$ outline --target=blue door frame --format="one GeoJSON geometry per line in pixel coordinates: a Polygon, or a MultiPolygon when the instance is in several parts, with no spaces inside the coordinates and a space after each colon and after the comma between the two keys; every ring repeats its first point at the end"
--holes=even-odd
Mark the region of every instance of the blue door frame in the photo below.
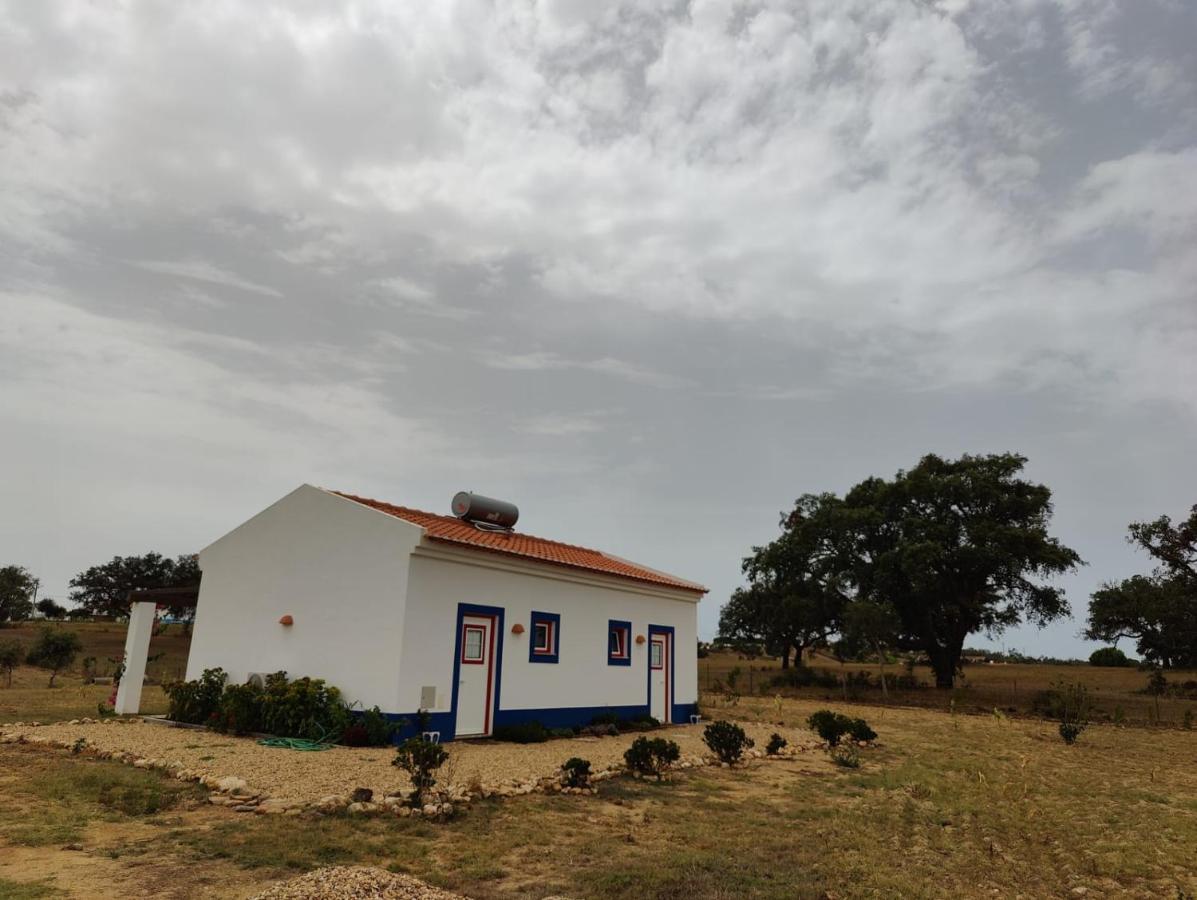
{"type": "Polygon", "coordinates": [[[671,626],[662,626],[649,624],[648,629],[648,657],[646,661],[647,677],[647,693],[646,697],[648,714],[651,715],[652,707],[652,681],[651,650],[653,635],[658,634],[668,636],[668,663],[669,667],[668,678],[668,695],[665,699],[665,706],[670,722],[677,723],[674,700],[676,693],[675,664],[675,629],[671,626]]]}
{"type": "Polygon", "coordinates": [[[503,608],[463,603],[459,603],[457,611],[453,674],[452,699],[449,730],[452,738],[456,737],[460,672],[461,646],[464,617],[468,615],[488,616],[494,619],[496,632],[495,637],[494,686],[490,719],[492,733],[496,724],[500,697],[504,635],[504,612],[503,608]]]}

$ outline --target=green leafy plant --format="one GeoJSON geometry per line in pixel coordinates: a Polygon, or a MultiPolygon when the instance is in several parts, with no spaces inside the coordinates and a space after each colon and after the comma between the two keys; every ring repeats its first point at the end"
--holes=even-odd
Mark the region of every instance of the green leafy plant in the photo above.
{"type": "Polygon", "coordinates": [[[653,775],[660,779],[665,769],[680,758],[680,749],[675,742],[661,738],[649,738],[642,736],[635,739],[624,755],[625,762],[629,770],[642,775],[653,775]]]}
{"type": "Polygon", "coordinates": [[[204,669],[199,679],[188,681],[174,681],[162,686],[168,698],[168,717],[175,721],[192,724],[206,724],[218,710],[221,698],[227,679],[227,675],[222,668],[204,669]]]}
{"type": "Polygon", "coordinates": [[[591,781],[591,763],[587,760],[576,757],[571,757],[562,766],[562,780],[565,786],[573,788],[589,788],[591,781]]]}
{"type": "Polygon", "coordinates": [[[862,719],[856,719],[828,710],[820,710],[808,717],[808,726],[827,742],[829,746],[836,747],[845,734],[855,741],[870,742],[876,739],[877,733],[862,719]]]}
{"type": "Polygon", "coordinates": [[[249,684],[225,686],[217,708],[209,717],[209,726],[222,733],[229,732],[240,735],[262,731],[262,688],[249,684]]]}
{"type": "Polygon", "coordinates": [[[745,733],[741,727],[726,721],[717,721],[706,726],[703,733],[704,741],[712,752],[724,763],[732,765],[739,761],[746,749],[751,747],[755,744],[745,733]]]}
{"type": "Polygon", "coordinates": [[[0,671],[5,675],[6,687],[12,687],[12,678],[14,670],[21,662],[23,653],[21,644],[14,640],[0,642],[0,671]]]}
{"type": "Polygon", "coordinates": [[[79,737],[72,745],[70,752],[74,755],[80,754],[89,745],[85,737],[79,737]]]}
{"type": "Polygon", "coordinates": [[[1122,650],[1114,646],[1098,648],[1089,656],[1089,664],[1096,667],[1129,667],[1136,664],[1122,650]]]}
{"type": "Polygon", "coordinates": [[[549,739],[550,733],[540,721],[530,721],[521,723],[500,726],[493,729],[492,736],[495,740],[523,744],[544,742],[549,739]]]}
{"type": "Polygon", "coordinates": [[[339,690],[320,679],[305,677],[288,681],[284,672],[268,675],[261,699],[261,730],[274,735],[319,740],[334,740],[342,735],[351,717],[339,690]]]}
{"type": "Polygon", "coordinates": [[[788,743],[786,739],[782,737],[777,733],[773,733],[765,747],[766,754],[770,756],[776,756],[782,749],[786,747],[788,743]]]}
{"type": "Polygon", "coordinates": [[[858,749],[852,745],[845,745],[841,746],[833,746],[829,748],[829,756],[832,762],[837,766],[845,768],[858,769],[861,764],[860,755],[858,749]]]}
{"type": "Polygon", "coordinates": [[[1058,686],[1062,701],[1060,712],[1059,733],[1066,744],[1073,745],[1084,730],[1089,726],[1092,709],[1092,703],[1089,697],[1088,689],[1082,682],[1058,686]]]}
{"type": "Polygon", "coordinates": [[[50,670],[49,686],[53,687],[57,675],[64,669],[70,666],[82,648],[82,643],[78,634],[58,628],[43,627],[28,653],[26,660],[29,664],[50,670]]]}
{"type": "Polygon", "coordinates": [[[423,797],[436,783],[435,773],[448,758],[448,754],[441,745],[427,741],[420,737],[413,737],[401,744],[392,763],[408,773],[413,786],[410,802],[413,807],[423,806],[423,797]]]}

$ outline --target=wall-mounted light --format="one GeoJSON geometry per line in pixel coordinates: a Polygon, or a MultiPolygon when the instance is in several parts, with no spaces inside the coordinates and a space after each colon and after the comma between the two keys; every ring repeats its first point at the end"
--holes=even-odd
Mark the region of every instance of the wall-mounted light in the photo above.
{"type": "Polygon", "coordinates": [[[292,616],[289,614],[285,614],[279,619],[279,623],[284,626],[292,626],[294,621],[292,616]]]}
{"type": "Polygon", "coordinates": [[[644,635],[636,635],[635,642],[637,645],[641,645],[645,643],[646,639],[644,635]]]}
{"type": "Polygon", "coordinates": [[[514,623],[511,629],[511,632],[516,635],[522,634],[525,630],[524,626],[520,623],[514,623]]]}

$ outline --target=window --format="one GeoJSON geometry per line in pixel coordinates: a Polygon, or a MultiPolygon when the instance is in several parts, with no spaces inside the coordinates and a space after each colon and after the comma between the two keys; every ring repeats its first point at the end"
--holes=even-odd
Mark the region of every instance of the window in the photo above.
{"type": "Polygon", "coordinates": [[[461,662],[471,664],[484,664],[484,652],[485,630],[483,626],[466,624],[463,628],[463,636],[461,662]]]}
{"type": "Polygon", "coordinates": [[[651,644],[650,659],[650,665],[653,670],[658,670],[663,668],[663,655],[664,645],[662,640],[653,640],[651,644]]]}
{"type": "Polygon", "coordinates": [[[631,664],[631,622],[616,620],[609,620],[607,652],[609,665],[622,665],[627,666],[631,664]]]}
{"type": "Polygon", "coordinates": [[[559,659],[560,618],[558,614],[532,611],[531,617],[529,658],[530,662],[557,663],[559,659]]]}

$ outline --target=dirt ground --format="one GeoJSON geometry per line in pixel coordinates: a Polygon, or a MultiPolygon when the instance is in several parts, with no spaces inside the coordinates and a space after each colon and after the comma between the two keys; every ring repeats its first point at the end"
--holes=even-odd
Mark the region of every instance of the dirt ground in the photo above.
{"type": "MultiPolygon", "coordinates": [[[[22,736],[27,740],[73,744],[80,739],[98,751],[122,750],[143,758],[177,761],[182,768],[217,777],[234,776],[245,780],[253,791],[275,798],[311,803],[333,794],[345,794],[360,786],[371,789],[379,797],[411,787],[405,773],[391,764],[395,752],[390,748],[353,748],[336,746],[321,752],[304,752],[260,746],[254,739],[134,720],[127,723],[59,724],[35,727],[0,726],[0,736],[22,736]]],[[[525,745],[487,741],[464,741],[447,744],[449,759],[438,776],[445,786],[480,784],[488,788],[524,782],[553,775],[568,758],[576,756],[590,760],[594,772],[622,764],[624,752],[638,734],[616,736],[561,739],[525,745]]],[[[811,732],[801,728],[745,723],[745,730],[762,749],[773,732],[780,732],[794,749],[813,750],[818,740],[811,732]]],[[[696,759],[706,753],[701,724],[657,729],[651,733],[677,742],[684,758],[696,759]]]]}

